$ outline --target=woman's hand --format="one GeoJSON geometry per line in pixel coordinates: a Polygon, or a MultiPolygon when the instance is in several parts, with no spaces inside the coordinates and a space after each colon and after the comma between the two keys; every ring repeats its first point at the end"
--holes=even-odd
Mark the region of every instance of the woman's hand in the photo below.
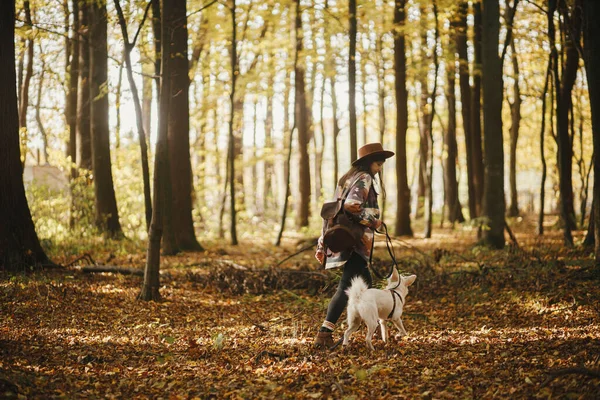
{"type": "Polygon", "coordinates": [[[381,219],[377,219],[375,222],[375,226],[374,229],[377,230],[382,226],[383,222],[381,219]]]}
{"type": "Polygon", "coordinates": [[[318,249],[316,252],[315,257],[320,264],[322,265],[324,261],[325,255],[325,254],[322,249],[318,249]]]}

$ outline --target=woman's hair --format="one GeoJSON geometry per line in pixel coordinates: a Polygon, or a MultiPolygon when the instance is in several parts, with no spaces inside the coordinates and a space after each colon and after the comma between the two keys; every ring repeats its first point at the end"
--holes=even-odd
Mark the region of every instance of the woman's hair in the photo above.
{"type": "MultiPolygon", "coordinates": [[[[359,172],[366,172],[371,174],[370,170],[370,166],[373,162],[384,161],[387,159],[384,157],[368,157],[354,165],[340,178],[337,185],[343,187],[346,181],[359,172]]],[[[382,169],[378,174],[382,197],[385,199],[386,197],[386,193],[383,181],[382,169]]]]}

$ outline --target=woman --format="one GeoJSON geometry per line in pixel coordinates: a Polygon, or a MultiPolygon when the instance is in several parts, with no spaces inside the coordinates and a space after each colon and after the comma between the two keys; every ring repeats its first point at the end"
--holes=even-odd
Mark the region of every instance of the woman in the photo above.
{"type": "Polygon", "coordinates": [[[380,143],[371,143],[360,148],[358,152],[359,158],[353,162],[349,171],[340,178],[336,189],[335,198],[339,198],[346,189],[348,194],[344,204],[345,211],[351,214],[355,223],[361,227],[363,232],[361,242],[348,250],[337,253],[333,253],[323,247],[323,233],[319,239],[315,257],[322,265],[325,259],[325,269],[343,267],[343,273],[336,292],[329,303],[326,317],[315,339],[314,346],[321,348],[330,348],[333,344],[332,333],[338,320],[347,304],[348,298],[345,292],[350,285],[351,279],[356,276],[361,276],[370,287],[373,283],[368,267],[368,262],[374,238],[374,231],[382,225],[377,199],[378,194],[375,190],[373,182],[375,176],[379,174],[379,182],[385,197],[381,175],[385,160],[393,156],[393,152],[384,150],[380,143]]]}

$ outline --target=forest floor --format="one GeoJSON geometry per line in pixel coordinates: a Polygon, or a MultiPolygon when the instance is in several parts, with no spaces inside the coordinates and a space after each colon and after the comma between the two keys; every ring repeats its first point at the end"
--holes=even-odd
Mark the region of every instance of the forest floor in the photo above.
{"type": "MultiPolygon", "coordinates": [[[[520,247],[510,246],[499,252],[474,246],[475,231],[438,229],[432,239],[404,239],[394,241],[402,272],[417,273],[417,281],[410,288],[403,318],[407,336],[383,342],[378,334],[370,353],[364,343],[365,328],[354,334],[348,346],[328,351],[313,350],[312,342],[338,278],[337,272],[323,272],[314,259],[312,249],[295,256],[276,267],[277,263],[303,246],[290,240],[282,249],[267,244],[244,242],[238,247],[206,242],[206,252],[164,257],[161,269],[161,303],[136,300],[143,280],[139,276],[108,273],[85,273],[74,267],[14,275],[0,274],[0,397],[35,398],[157,398],[172,399],[203,398],[330,398],[334,399],[427,398],[437,399],[539,398],[600,399],[600,284],[590,273],[593,262],[590,249],[564,249],[559,231],[550,232],[540,239],[527,227],[513,226],[520,247]]],[[[137,244],[130,250],[114,252],[109,245],[99,246],[93,257],[117,265],[143,268],[145,257],[142,245],[137,244]]],[[[59,248],[51,254],[56,262],[66,265],[77,256],[59,248]]],[[[377,250],[381,272],[389,260],[382,241],[377,250]]],[[[345,321],[334,334],[335,340],[342,335],[345,321]]]]}

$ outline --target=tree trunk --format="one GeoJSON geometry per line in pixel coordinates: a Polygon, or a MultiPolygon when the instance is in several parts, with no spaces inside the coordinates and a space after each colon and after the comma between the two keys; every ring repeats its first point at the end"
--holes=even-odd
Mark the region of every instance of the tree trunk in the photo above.
{"type": "Polygon", "coordinates": [[[23,170],[20,158],[19,133],[19,126],[17,98],[15,55],[15,1],[1,1],[0,6],[0,61],[0,87],[3,92],[0,96],[0,171],[0,222],[0,270],[5,270],[13,272],[22,272],[29,271],[30,266],[50,263],[38,239],[27,202],[22,177],[23,170]]]}
{"type": "Polygon", "coordinates": [[[511,57],[513,68],[514,81],[513,92],[513,101],[510,105],[511,120],[510,135],[510,167],[509,171],[510,193],[510,205],[507,213],[509,217],[517,217],[519,213],[516,171],[516,160],[517,146],[521,117],[521,96],[519,84],[520,77],[518,60],[513,37],[511,40],[511,57]]]}
{"type": "Polygon", "coordinates": [[[474,17],[474,37],[473,41],[474,45],[473,83],[470,115],[471,113],[471,128],[472,138],[470,151],[471,155],[472,182],[474,199],[474,210],[470,205],[471,218],[481,216],[483,205],[484,179],[484,171],[482,146],[481,101],[482,83],[482,20],[481,1],[477,1],[473,3],[474,17]]]}
{"type": "Polygon", "coordinates": [[[351,163],[357,159],[357,131],[356,108],[356,102],[355,98],[356,94],[356,47],[357,25],[357,4],[356,0],[349,0],[349,49],[348,72],[349,90],[348,94],[349,100],[349,121],[350,143],[350,155],[351,163]]]}
{"type": "MultiPolygon", "coordinates": [[[[418,79],[421,87],[419,108],[420,110],[418,123],[419,127],[419,158],[418,177],[416,197],[414,201],[415,206],[414,217],[419,219],[424,213],[424,208],[426,191],[427,171],[427,163],[429,151],[429,138],[430,134],[429,130],[430,112],[428,104],[430,97],[428,89],[428,81],[429,61],[427,57],[427,36],[428,32],[427,13],[424,4],[420,5],[420,19],[419,34],[420,67],[418,79]]],[[[436,52],[434,47],[433,52],[436,52]]]]}
{"type": "Polygon", "coordinates": [[[469,215],[470,219],[475,218],[477,214],[475,192],[473,174],[473,150],[472,115],[471,111],[472,97],[470,82],[467,37],[467,26],[468,1],[461,1],[458,7],[455,26],[455,41],[459,64],[459,83],[461,102],[461,108],[462,126],[465,140],[466,160],[469,215]]]}
{"type": "Polygon", "coordinates": [[[234,129],[236,97],[236,83],[239,72],[239,67],[237,63],[238,56],[237,53],[237,31],[236,8],[236,0],[232,0],[232,5],[230,10],[232,19],[232,26],[231,49],[230,57],[231,61],[231,81],[230,104],[229,134],[228,143],[229,180],[231,222],[230,224],[231,245],[238,245],[236,221],[235,170],[235,142],[234,129]]]}
{"type": "Polygon", "coordinates": [[[170,77],[169,58],[171,40],[172,12],[170,8],[172,3],[168,0],[162,0],[161,31],[161,42],[163,46],[161,53],[161,64],[162,74],[160,86],[160,96],[158,100],[158,112],[159,116],[158,127],[158,135],[156,145],[153,184],[153,212],[149,235],[149,240],[143,285],[138,298],[147,301],[160,301],[160,260],[161,240],[163,233],[165,190],[165,184],[169,178],[168,159],[168,126],[171,92],[170,87],[171,81],[170,77]]]}
{"type": "Polygon", "coordinates": [[[105,89],[108,82],[107,22],[106,5],[104,1],[94,2],[91,11],[92,20],[90,42],[90,96],[91,100],[90,115],[93,161],[93,169],[96,204],[96,225],[100,231],[116,238],[122,236],[122,230],[120,224],[113,182],[110,152],[109,109],[108,94],[105,89]]]}
{"type": "Polygon", "coordinates": [[[173,22],[170,50],[171,70],[171,94],[169,118],[169,161],[171,174],[172,196],[172,220],[177,246],[180,250],[195,251],[204,251],[195,236],[192,215],[192,175],[190,158],[189,131],[189,92],[188,33],[186,19],[186,0],[172,0],[173,22]]]}
{"type": "Polygon", "coordinates": [[[338,138],[341,130],[339,125],[338,116],[338,109],[336,87],[336,77],[335,73],[331,76],[330,81],[331,90],[332,108],[333,131],[332,135],[333,145],[332,147],[334,164],[333,170],[333,183],[334,191],[337,186],[339,177],[339,163],[338,138]]]}
{"type": "MultiPolygon", "coordinates": [[[[386,74],[385,61],[381,53],[382,47],[382,35],[378,35],[376,42],[376,54],[378,54],[377,77],[378,108],[379,115],[378,119],[379,135],[379,142],[385,147],[385,134],[387,126],[385,104],[386,93],[385,84],[385,78],[386,74]]],[[[381,219],[383,220],[386,213],[387,202],[385,196],[381,200],[381,219]]],[[[386,14],[382,13],[383,22],[385,22],[384,15],[386,14]]]]}
{"type": "Polygon", "coordinates": [[[407,170],[406,147],[406,138],[408,126],[408,95],[406,87],[406,55],[404,26],[406,18],[406,0],[395,0],[394,17],[394,25],[399,28],[395,33],[394,38],[394,59],[397,126],[396,127],[396,164],[397,186],[397,201],[395,233],[397,236],[406,235],[412,236],[412,231],[410,223],[410,191],[408,185],[407,170]]]}
{"type": "MultiPolygon", "coordinates": [[[[588,83],[591,113],[594,153],[597,159],[600,154],[600,54],[598,50],[600,44],[600,26],[597,24],[600,19],[600,3],[593,0],[583,0],[584,35],[584,58],[588,83]]],[[[590,215],[593,216],[593,227],[595,242],[595,261],[596,266],[595,271],[598,277],[600,274],[600,200],[600,179],[595,178],[593,186],[593,210],[590,215]]],[[[600,177],[600,162],[594,162],[594,177],[600,177]]]]}
{"type": "Polygon", "coordinates": [[[287,157],[285,162],[287,166],[287,174],[285,177],[285,194],[284,201],[282,209],[282,213],[279,232],[275,242],[275,246],[280,246],[284,230],[285,230],[285,221],[286,223],[288,205],[290,194],[290,185],[291,177],[290,171],[292,151],[293,145],[293,133],[296,128],[296,120],[295,119],[292,127],[289,132],[288,149],[287,157]]]}
{"type": "Polygon", "coordinates": [[[503,85],[502,64],[498,51],[500,25],[499,20],[500,16],[498,0],[483,0],[482,63],[483,112],[484,116],[484,154],[486,159],[484,194],[484,213],[489,229],[483,230],[483,242],[488,246],[499,249],[504,247],[505,243],[504,231],[505,227],[504,170],[502,119],[503,85]]]}
{"type": "Polygon", "coordinates": [[[31,79],[33,72],[34,42],[33,26],[31,12],[30,1],[25,0],[23,4],[25,13],[25,23],[28,27],[27,37],[27,45],[26,49],[27,55],[27,64],[25,68],[23,80],[19,98],[20,103],[19,110],[19,126],[21,133],[25,135],[23,139],[22,139],[25,144],[25,150],[22,154],[22,161],[24,166],[27,155],[28,129],[27,131],[27,112],[29,104],[29,91],[31,79]]]}
{"type": "Polygon", "coordinates": [[[127,76],[132,94],[136,116],[136,124],[138,132],[138,138],[140,146],[142,169],[146,227],[147,231],[149,230],[152,216],[152,206],[150,190],[149,165],[146,135],[144,128],[142,105],[141,106],[137,87],[133,75],[133,67],[131,61],[131,52],[135,44],[129,41],[126,22],[121,8],[119,0],[115,0],[115,4],[124,41],[124,55],[127,72],[127,76]]]}
{"type": "MultiPolygon", "coordinates": [[[[44,86],[46,63],[44,58],[42,58],[40,68],[41,70],[39,78],[37,93],[35,113],[35,117],[38,127],[40,133],[42,138],[42,149],[44,157],[44,162],[47,166],[49,164],[48,147],[48,138],[47,133],[44,127],[41,115],[41,105],[42,89],[44,86]]],[[[40,44],[40,54],[43,54],[43,50],[40,44]]]]}
{"type": "MultiPolygon", "coordinates": [[[[72,36],[67,43],[70,49],[71,57],[66,67],[68,79],[67,96],[65,108],[66,120],[69,127],[69,140],[67,148],[67,156],[70,157],[71,169],[70,175],[73,179],[76,175],[77,149],[77,101],[78,91],[80,43],[79,8],[79,0],[73,0],[72,5],[73,23],[72,36]]],[[[65,18],[69,20],[69,14],[65,18]]]]}
{"type": "Polygon", "coordinates": [[[76,128],[77,136],[77,153],[76,158],[78,167],[90,171],[92,170],[92,157],[90,117],[91,108],[90,97],[90,12],[91,6],[85,1],[79,1],[79,21],[80,25],[79,46],[79,74],[77,94],[77,124],[76,128]]]}
{"type": "MultiPolygon", "coordinates": [[[[558,67],[559,58],[554,39],[554,23],[553,19],[557,6],[557,0],[549,0],[549,16],[548,16],[551,51],[555,58],[554,77],[556,94],[557,136],[558,141],[557,162],[559,174],[560,199],[561,215],[564,226],[564,240],[567,245],[573,245],[573,240],[571,230],[576,228],[573,199],[572,170],[572,159],[573,155],[572,140],[569,133],[569,114],[572,104],[571,96],[579,65],[579,54],[576,47],[580,40],[581,20],[581,6],[579,1],[574,2],[573,13],[570,19],[570,23],[565,22],[560,28],[566,30],[564,34],[566,43],[561,44],[561,51],[563,47],[566,54],[566,59],[562,69],[562,76],[559,76],[558,67]]],[[[565,5],[561,2],[559,6],[560,13],[566,20],[568,12],[565,5]]]]}
{"type": "Polygon", "coordinates": [[[298,149],[300,157],[299,164],[299,176],[300,198],[296,224],[298,228],[306,227],[309,223],[310,209],[310,192],[311,188],[310,167],[308,152],[309,133],[308,116],[308,108],[306,103],[305,82],[305,74],[304,67],[300,62],[299,58],[303,50],[303,37],[300,4],[300,0],[296,0],[295,35],[296,42],[295,69],[295,124],[298,130],[298,149]]]}
{"type": "Polygon", "coordinates": [[[556,98],[557,132],[557,143],[558,147],[557,154],[557,163],[559,175],[560,199],[560,204],[561,216],[563,224],[563,233],[565,245],[572,246],[573,242],[570,220],[568,209],[570,203],[568,189],[571,185],[570,179],[571,173],[570,169],[571,161],[570,148],[571,150],[568,128],[568,110],[563,113],[563,109],[566,103],[562,98],[563,92],[561,88],[559,72],[559,57],[556,45],[554,17],[557,8],[558,0],[549,0],[548,5],[548,34],[551,48],[552,66],[552,73],[556,98]],[[569,168],[567,172],[567,165],[569,168]]]}
{"type": "Polygon", "coordinates": [[[435,18],[435,34],[433,50],[434,74],[433,78],[434,82],[433,88],[431,94],[431,111],[428,123],[428,132],[429,134],[427,139],[428,143],[429,155],[428,160],[423,163],[427,166],[423,169],[426,170],[425,179],[426,188],[425,199],[425,223],[424,238],[431,238],[432,234],[433,206],[433,163],[434,159],[433,154],[433,123],[435,115],[435,110],[437,90],[437,82],[439,67],[439,63],[436,49],[439,38],[439,32],[437,4],[436,0],[433,0],[433,10],[435,18]]]}
{"type": "Polygon", "coordinates": [[[324,111],[325,107],[324,103],[324,99],[326,83],[326,76],[324,70],[323,73],[320,93],[319,114],[320,121],[319,122],[319,128],[320,148],[317,148],[316,143],[316,137],[315,140],[315,186],[316,200],[319,201],[322,197],[324,195],[323,190],[322,167],[325,144],[325,132],[324,111]]]}
{"type": "Polygon", "coordinates": [[[264,177],[263,198],[263,203],[262,207],[264,211],[271,209],[271,203],[270,199],[275,198],[276,195],[273,189],[277,186],[272,184],[273,174],[274,176],[273,155],[275,152],[273,141],[273,105],[274,93],[273,89],[274,83],[274,75],[270,72],[268,77],[267,102],[267,106],[265,124],[265,142],[263,152],[264,177]]]}
{"type": "MultiPolygon", "coordinates": [[[[456,108],[455,85],[455,76],[456,70],[454,52],[453,46],[450,46],[452,50],[447,61],[447,78],[446,97],[448,105],[448,123],[445,138],[445,166],[444,170],[445,174],[445,196],[449,222],[453,223],[457,222],[461,223],[464,222],[459,196],[456,166],[458,159],[458,153],[456,135],[456,108]]],[[[451,22],[451,30],[456,28],[451,22]]]]}
{"type": "Polygon", "coordinates": [[[538,235],[544,235],[544,227],[543,225],[545,209],[545,188],[547,173],[547,167],[545,155],[545,147],[544,143],[545,139],[546,105],[546,97],[550,80],[552,59],[550,56],[546,73],[544,88],[541,96],[542,102],[542,117],[540,135],[540,151],[542,166],[542,172],[540,188],[540,210],[538,218],[538,225],[537,227],[538,235]]]}

